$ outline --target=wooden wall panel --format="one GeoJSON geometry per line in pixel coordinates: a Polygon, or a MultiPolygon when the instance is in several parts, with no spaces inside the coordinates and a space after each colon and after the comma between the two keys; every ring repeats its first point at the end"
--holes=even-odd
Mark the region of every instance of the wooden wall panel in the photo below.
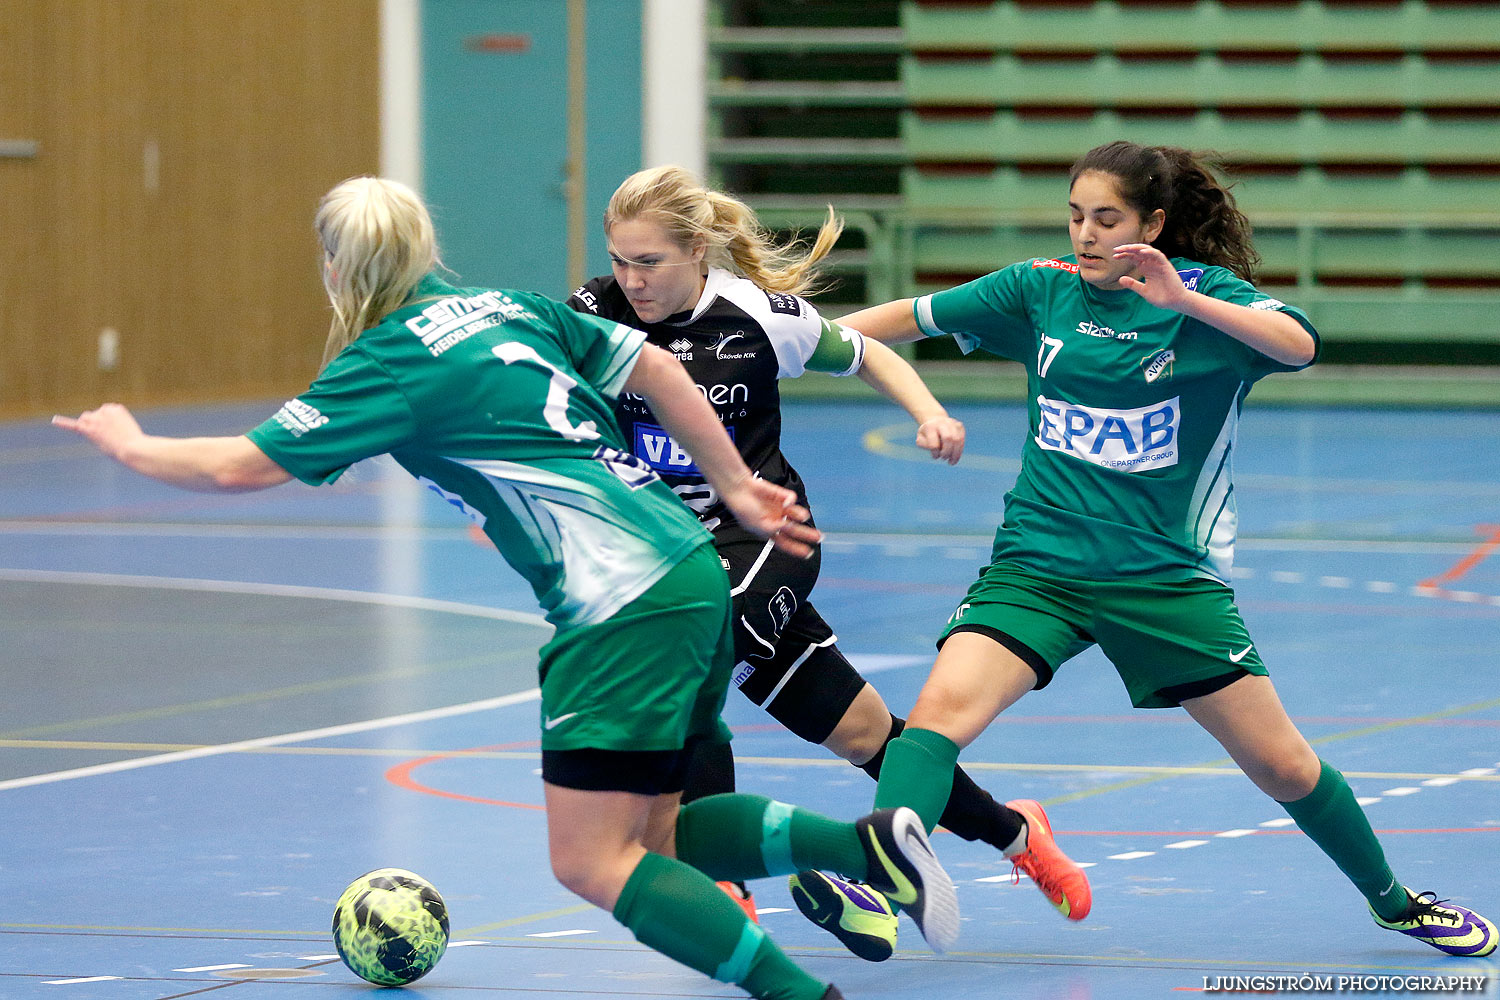
{"type": "Polygon", "coordinates": [[[12,415],[78,408],[110,397],[139,405],[295,395],[314,374],[328,320],[311,223],[318,197],[340,179],[378,169],[378,0],[219,0],[0,0],[0,13],[15,15],[35,37],[36,96],[44,156],[33,162],[40,279],[49,292],[45,332],[36,319],[8,321],[7,344],[20,341],[39,361],[12,381],[0,370],[0,413],[12,415]],[[119,367],[101,372],[97,357],[100,331],[107,326],[120,331],[119,367]]]}
{"type": "MultiPolygon", "coordinates": [[[[9,400],[22,409],[40,404],[36,387],[46,362],[37,355],[44,345],[33,341],[31,332],[38,326],[38,297],[34,294],[43,274],[35,264],[40,223],[37,208],[40,195],[40,168],[36,159],[0,157],[0,406],[9,400]]],[[[23,15],[24,0],[0,0],[0,140],[39,140],[38,50],[40,42],[41,19],[23,15]]]]}

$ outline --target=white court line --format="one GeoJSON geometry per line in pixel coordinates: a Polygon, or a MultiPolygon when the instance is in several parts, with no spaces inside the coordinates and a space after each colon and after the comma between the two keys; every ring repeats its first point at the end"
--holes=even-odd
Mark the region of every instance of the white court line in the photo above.
{"type": "Polygon", "coordinates": [[[533,933],[525,936],[536,938],[553,938],[569,936],[586,935],[596,933],[592,930],[574,929],[558,931],[533,933]]]}
{"type": "Polygon", "coordinates": [[[192,973],[218,971],[236,969],[251,968],[252,966],[245,964],[222,964],[218,965],[213,965],[197,967],[180,968],[172,971],[184,973],[192,973]]]}
{"type": "Polygon", "coordinates": [[[197,748],[91,766],[0,781],[0,791],[105,774],[286,744],[332,737],[451,717],[540,699],[539,687],[525,691],[484,700],[329,727],[197,748]]]}
{"type": "Polygon", "coordinates": [[[108,981],[118,980],[122,978],[118,976],[96,976],[90,977],[43,981],[47,985],[69,985],[108,981]]]}
{"type": "Polygon", "coordinates": [[[1132,860],[1146,857],[1153,856],[1155,852],[1149,851],[1132,851],[1108,856],[1112,860],[1132,860]]]}
{"type": "Polygon", "coordinates": [[[1185,840],[1163,845],[1168,849],[1187,849],[1208,844],[1209,842],[1205,840],[1185,840]]]}
{"type": "Polygon", "coordinates": [[[413,596],[309,586],[103,573],[0,568],[0,581],[136,587],[140,588],[250,594],[254,595],[307,598],[435,611],[551,628],[544,618],[537,614],[413,596]]]}

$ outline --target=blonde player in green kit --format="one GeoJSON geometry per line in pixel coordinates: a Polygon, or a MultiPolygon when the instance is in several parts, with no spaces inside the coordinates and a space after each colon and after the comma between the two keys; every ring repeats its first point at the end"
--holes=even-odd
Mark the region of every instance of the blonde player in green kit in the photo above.
{"type": "Polygon", "coordinates": [[[440,280],[430,214],[415,193],[394,181],[357,177],[334,188],[321,202],[315,223],[325,254],[325,283],[335,314],[322,371],[308,390],[244,436],[182,439],[145,435],[127,409],[116,404],[55,420],[135,471],[184,488],[213,492],[258,491],[296,478],[313,485],[334,481],[354,462],[385,453],[475,520],[509,564],[527,579],[557,632],[541,651],[542,764],[552,868],[564,886],[611,913],[646,945],[709,976],[774,1000],[834,1000],[843,994],[799,969],[714,883],[823,867],[870,882],[910,909],[935,950],[951,946],[959,929],[956,896],[911,809],[882,810],[849,824],[763,797],[726,793],[679,806],[688,752],[695,742],[729,739],[720,717],[733,663],[728,580],[707,533],[651,468],[631,455],[612,416],[611,400],[627,390],[646,399],[665,429],[691,453],[736,518],[791,553],[805,555],[818,537],[791,491],[755,478],[679,362],[635,330],[527,292],[453,288],[440,280]]]}
{"type": "Polygon", "coordinates": [[[958,752],[1027,691],[1045,686],[1068,659],[1095,643],[1112,660],[1136,707],[1181,707],[1219,741],[1256,785],[1279,803],[1366,897],[1376,923],[1456,956],[1486,956],[1496,949],[1496,927],[1478,913],[1400,884],[1342,774],[1319,759],[1285,712],[1240,616],[1229,583],[1237,514],[1229,471],[1241,403],[1255,381],[1268,373],[1306,368],[1318,355],[1318,338],[1305,313],[1257,290],[1250,282],[1256,257],[1245,218],[1202,161],[1185,150],[1117,142],[1092,149],[1072,167],[1068,202],[1072,256],[1022,261],[954,289],[863,310],[839,322],[887,343],[951,335],[965,352],[978,348],[1026,365],[1030,432],[988,565],[940,634],[940,653],[902,735],[890,744],[879,781],[876,806],[910,805],[931,829],[940,816],[958,752]]]}

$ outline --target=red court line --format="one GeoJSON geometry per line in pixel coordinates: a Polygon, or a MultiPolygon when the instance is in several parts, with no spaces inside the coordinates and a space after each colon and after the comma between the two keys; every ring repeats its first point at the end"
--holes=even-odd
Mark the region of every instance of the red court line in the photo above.
{"type": "Polygon", "coordinates": [[[1488,532],[1489,536],[1472,551],[1457,563],[1444,572],[1419,583],[1418,587],[1429,588],[1440,588],[1445,584],[1458,580],[1500,547],[1500,525],[1478,525],[1475,530],[1482,534],[1488,532]]]}
{"type": "MultiPolygon", "coordinates": [[[[1055,836],[1161,837],[1215,837],[1224,831],[1158,831],[1136,830],[1053,830],[1055,836]]],[[[1414,834],[1500,833],[1500,826],[1473,828],[1378,829],[1373,832],[1381,835],[1414,834]]],[[[1252,835],[1283,835],[1304,836],[1300,829],[1257,829],[1252,835]]]]}
{"type": "Polygon", "coordinates": [[[412,774],[417,768],[437,761],[461,758],[475,753],[500,750],[529,749],[539,746],[539,741],[525,741],[439,753],[411,760],[392,767],[385,773],[385,778],[395,786],[411,791],[461,801],[540,811],[545,811],[545,807],[537,804],[514,802],[466,795],[432,787],[416,780],[412,774]]]}

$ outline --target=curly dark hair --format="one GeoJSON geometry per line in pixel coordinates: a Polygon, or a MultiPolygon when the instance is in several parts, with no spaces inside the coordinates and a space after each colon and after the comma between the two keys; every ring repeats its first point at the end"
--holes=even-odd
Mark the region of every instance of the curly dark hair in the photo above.
{"type": "Polygon", "coordinates": [[[1178,256],[1226,268],[1247,281],[1252,281],[1261,260],[1252,243],[1250,222],[1238,208],[1227,186],[1221,183],[1210,165],[1219,158],[1211,152],[1196,153],[1178,147],[1162,146],[1148,147],[1122,140],[1095,147],[1078,159],[1070,169],[1069,188],[1081,174],[1092,171],[1109,174],[1118,180],[1121,197],[1144,218],[1160,208],[1165,214],[1165,225],[1154,245],[1169,257],[1178,256]]]}

